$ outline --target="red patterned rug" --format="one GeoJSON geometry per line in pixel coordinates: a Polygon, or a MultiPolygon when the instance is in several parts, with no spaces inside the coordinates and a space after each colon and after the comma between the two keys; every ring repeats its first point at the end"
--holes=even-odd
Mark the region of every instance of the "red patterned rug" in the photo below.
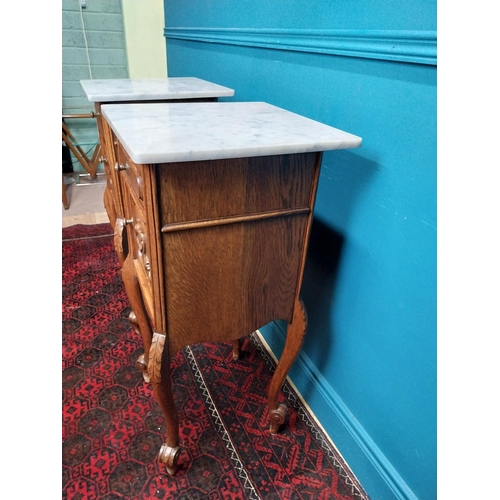
{"type": "Polygon", "coordinates": [[[111,228],[107,223],[90,226],[78,225],[63,229],[63,320],[62,485],[63,499],[89,500],[144,499],[337,499],[342,500],[367,499],[366,494],[338,453],[325,437],[288,383],[284,387],[282,397],[289,409],[286,421],[279,434],[273,436],[268,432],[267,389],[275,365],[255,333],[243,341],[241,359],[233,362],[231,344],[206,343],[185,347],[171,361],[174,396],[180,423],[181,452],[178,472],[175,477],[167,475],[157,458],[165,433],[165,422],[150,387],[134,364],[142,351],[142,340],[128,321],[130,309],[122,284],[119,265],[113,246],[111,228]]]}

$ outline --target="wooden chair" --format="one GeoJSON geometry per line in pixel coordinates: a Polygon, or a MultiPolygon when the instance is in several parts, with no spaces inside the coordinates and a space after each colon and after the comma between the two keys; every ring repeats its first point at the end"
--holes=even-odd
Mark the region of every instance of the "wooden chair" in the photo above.
{"type": "MultiPolygon", "coordinates": [[[[100,160],[99,156],[101,149],[100,143],[98,141],[90,159],[81,147],[76,141],[74,137],[69,130],[64,121],[65,118],[95,118],[95,112],[89,112],[91,113],[75,114],[62,114],[62,139],[66,145],[67,145],[84,168],[93,180],[96,176],[98,167],[100,160]]],[[[63,175],[62,186],[62,201],[65,209],[69,209],[69,204],[66,187],[63,175]]]]}
{"type": "Polygon", "coordinates": [[[62,176],[62,201],[63,205],[66,210],[69,209],[69,203],[67,195],[66,187],[64,179],[64,176],[62,176]]]}
{"type": "Polygon", "coordinates": [[[62,114],[62,139],[70,149],[84,168],[89,174],[91,178],[95,178],[100,160],[99,156],[101,149],[100,143],[98,141],[91,158],[89,158],[75,139],[64,122],[64,118],[95,118],[95,112],[84,114],[62,114]]]}

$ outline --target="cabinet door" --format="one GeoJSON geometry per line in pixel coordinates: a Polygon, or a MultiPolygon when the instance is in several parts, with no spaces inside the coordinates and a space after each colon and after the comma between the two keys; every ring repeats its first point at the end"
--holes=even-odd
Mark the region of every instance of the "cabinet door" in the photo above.
{"type": "Polygon", "coordinates": [[[143,165],[134,163],[119,142],[115,148],[118,166],[117,168],[119,185],[122,195],[124,210],[124,219],[127,227],[128,251],[132,253],[136,276],[141,288],[144,301],[155,332],[164,333],[166,328],[165,319],[163,276],[161,252],[160,230],[158,212],[156,175],[154,165],[143,165]]]}
{"type": "Polygon", "coordinates": [[[151,320],[154,322],[153,294],[152,285],[152,268],[150,254],[150,248],[152,244],[149,237],[147,215],[134,193],[130,184],[122,172],[121,175],[125,214],[127,225],[128,249],[133,259],[135,274],[139,284],[146,309],[151,320]]]}

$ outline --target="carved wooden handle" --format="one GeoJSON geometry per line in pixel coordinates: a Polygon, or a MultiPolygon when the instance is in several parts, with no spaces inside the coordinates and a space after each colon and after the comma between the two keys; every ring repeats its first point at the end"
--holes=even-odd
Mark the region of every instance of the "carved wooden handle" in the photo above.
{"type": "Polygon", "coordinates": [[[149,375],[152,383],[157,383],[161,382],[161,370],[162,358],[166,337],[164,334],[154,332],[151,346],[149,356],[149,361],[148,365],[149,371],[149,375]]]}

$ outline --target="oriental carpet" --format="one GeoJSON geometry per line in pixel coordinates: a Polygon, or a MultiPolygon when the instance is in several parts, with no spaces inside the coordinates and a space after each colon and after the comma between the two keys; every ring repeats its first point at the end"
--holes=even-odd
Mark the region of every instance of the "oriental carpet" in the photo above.
{"type": "Polygon", "coordinates": [[[67,500],[166,499],[249,499],[366,500],[367,496],[347,465],[308,412],[288,382],[284,384],[281,399],[289,407],[286,421],[277,435],[270,435],[267,410],[267,388],[276,365],[255,332],[244,339],[240,361],[232,361],[232,344],[203,343],[186,347],[172,358],[171,365],[174,397],[180,424],[181,451],[178,472],[174,477],[167,475],[157,456],[164,439],[165,421],[151,389],[134,363],[143,350],[141,339],[129,322],[130,307],[121,281],[120,268],[113,246],[112,230],[109,224],[71,226],[63,229],[62,254],[62,370],[62,497],[67,500]]]}

